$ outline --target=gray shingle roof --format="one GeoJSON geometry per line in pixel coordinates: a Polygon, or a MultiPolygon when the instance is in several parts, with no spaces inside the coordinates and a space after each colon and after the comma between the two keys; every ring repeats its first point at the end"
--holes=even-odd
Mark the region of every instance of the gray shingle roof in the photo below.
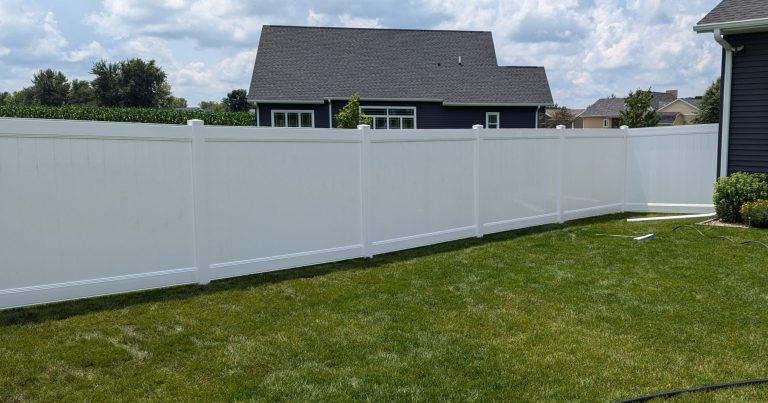
{"type": "MultiPolygon", "coordinates": [[[[625,98],[603,98],[588,107],[580,117],[619,117],[620,111],[624,110],[625,106],[625,98]]],[[[654,109],[658,109],[677,99],[674,95],[668,93],[658,92],[653,92],[653,96],[651,101],[651,105],[654,109]]]]}
{"type": "Polygon", "coordinates": [[[709,24],[714,24],[755,19],[768,18],[768,1],[764,0],[724,0],[719,4],[698,23],[698,25],[709,24]]]}
{"type": "Polygon", "coordinates": [[[334,28],[312,27],[263,26],[249,93],[249,100],[294,100],[317,101],[328,98],[346,98],[358,91],[362,98],[440,100],[449,103],[553,104],[552,97],[544,67],[498,67],[491,32],[334,28]]]}

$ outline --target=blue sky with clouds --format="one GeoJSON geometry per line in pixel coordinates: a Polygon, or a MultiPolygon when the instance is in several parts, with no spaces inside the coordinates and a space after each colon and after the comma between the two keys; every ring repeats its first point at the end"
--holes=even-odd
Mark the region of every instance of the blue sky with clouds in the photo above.
{"type": "Polygon", "coordinates": [[[0,0],[0,91],[14,91],[28,85],[35,70],[49,67],[63,71],[69,78],[92,79],[88,72],[93,62],[102,58],[115,61],[136,57],[156,60],[167,73],[175,95],[185,97],[192,106],[204,100],[219,100],[231,89],[248,87],[262,24],[435,29],[492,30],[500,65],[545,65],[556,103],[573,107],[585,107],[598,98],[614,93],[621,96],[636,88],[679,89],[681,96],[700,95],[719,73],[720,50],[710,35],[696,35],[691,27],[717,4],[718,0],[415,0],[314,1],[300,0],[116,0],[90,1],[30,0],[0,0]]]}

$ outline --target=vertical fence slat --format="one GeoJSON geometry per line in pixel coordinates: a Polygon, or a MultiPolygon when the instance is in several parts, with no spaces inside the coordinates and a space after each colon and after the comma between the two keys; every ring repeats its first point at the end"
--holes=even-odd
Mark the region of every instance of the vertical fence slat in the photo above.
{"type": "Polygon", "coordinates": [[[480,173],[481,165],[480,159],[481,157],[481,148],[482,138],[481,133],[482,125],[474,125],[473,128],[475,132],[474,149],[474,162],[474,209],[475,231],[475,235],[478,239],[483,236],[483,225],[481,217],[481,171],[480,173]]]}
{"type": "Polygon", "coordinates": [[[192,138],[192,163],[194,224],[194,246],[198,283],[204,285],[210,283],[211,278],[209,257],[206,252],[209,245],[206,238],[205,224],[206,216],[208,211],[205,207],[204,187],[205,177],[205,136],[204,131],[205,129],[203,120],[196,119],[187,121],[192,138]]]}

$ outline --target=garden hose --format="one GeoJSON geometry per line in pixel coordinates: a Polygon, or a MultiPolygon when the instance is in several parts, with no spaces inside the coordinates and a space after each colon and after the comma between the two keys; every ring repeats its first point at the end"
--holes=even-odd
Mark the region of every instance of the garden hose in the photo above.
{"type": "Polygon", "coordinates": [[[683,228],[692,229],[697,232],[700,236],[707,237],[713,239],[724,239],[729,241],[733,243],[738,243],[743,245],[746,244],[757,244],[762,246],[768,249],[768,244],[758,241],[754,240],[750,240],[739,242],[730,237],[726,236],[721,236],[709,235],[705,234],[693,225],[681,225],[673,229],[673,232],[679,229],[683,228]]]}
{"type": "Polygon", "coordinates": [[[668,391],[631,398],[623,400],[617,401],[614,403],[627,403],[646,402],[652,399],[661,398],[669,398],[681,394],[699,392],[707,392],[727,388],[747,386],[765,383],[768,383],[768,378],[759,378],[761,379],[744,380],[736,381],[728,383],[700,386],[684,389],[668,391]]]}

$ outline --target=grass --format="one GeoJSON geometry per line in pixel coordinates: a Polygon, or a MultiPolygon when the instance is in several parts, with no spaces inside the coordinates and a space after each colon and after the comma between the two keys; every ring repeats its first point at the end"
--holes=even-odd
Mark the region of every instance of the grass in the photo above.
{"type": "MultiPolygon", "coordinates": [[[[331,401],[373,400],[532,401],[607,401],[671,389],[768,376],[768,248],[700,237],[692,231],[671,231],[682,222],[627,223],[618,215],[449,243],[375,257],[216,282],[206,287],[189,286],[0,312],[0,401],[272,400],[331,401]],[[595,234],[642,234],[654,232],[659,238],[641,242],[595,234]]],[[[674,398],[679,402],[768,400],[767,385],[674,398]]],[[[768,232],[752,229],[704,228],[705,232],[768,242],[768,232]]]]}

